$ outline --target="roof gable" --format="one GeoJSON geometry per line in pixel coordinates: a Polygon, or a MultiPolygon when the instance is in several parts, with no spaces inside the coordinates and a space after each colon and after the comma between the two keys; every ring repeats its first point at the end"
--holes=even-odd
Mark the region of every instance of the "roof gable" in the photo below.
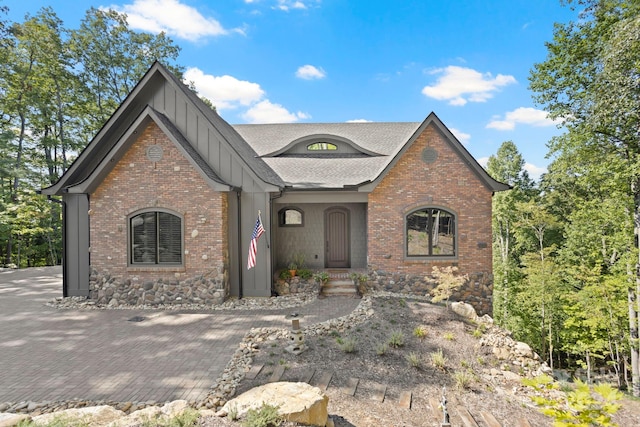
{"type": "Polygon", "coordinates": [[[431,112],[415,131],[409,140],[395,151],[384,167],[380,169],[372,181],[360,187],[360,191],[372,191],[382,180],[387,174],[397,163],[402,156],[416,140],[428,126],[434,126],[443,137],[450,147],[463,161],[467,166],[487,188],[494,192],[508,190],[510,186],[493,179],[444,124],[435,113],[431,112]]]}
{"type": "Polygon", "coordinates": [[[92,193],[115,166],[150,122],[154,122],[182,154],[201,175],[211,188],[217,191],[230,191],[233,187],[222,180],[206,161],[205,161],[167,117],[150,107],[146,107],[140,115],[97,166],[92,170],[90,175],[83,181],[66,189],[69,193],[92,193]]]}
{"type": "MultiPolygon", "coordinates": [[[[232,127],[160,63],[156,61],[142,78],[123,102],[60,179],[53,185],[42,190],[42,194],[61,194],[71,187],[77,186],[89,178],[93,172],[110,154],[113,148],[129,130],[144,109],[150,106],[155,110],[158,123],[163,123],[168,133],[173,135],[173,141],[187,143],[194,150],[202,154],[201,150],[208,150],[208,147],[195,146],[192,136],[178,130],[181,126],[164,111],[160,105],[169,105],[170,100],[164,99],[163,86],[167,85],[177,94],[187,101],[186,109],[192,109],[202,120],[217,142],[223,145],[228,160],[240,165],[245,173],[267,191],[274,191],[283,186],[282,180],[257,154],[232,127]],[[154,103],[159,104],[157,109],[154,103]]],[[[220,171],[216,169],[216,176],[227,185],[239,186],[228,177],[223,177],[224,173],[231,175],[230,171],[220,171]]],[[[234,171],[235,181],[241,181],[243,174],[234,171]]],[[[213,166],[201,155],[201,159],[213,170],[213,166]]]]}

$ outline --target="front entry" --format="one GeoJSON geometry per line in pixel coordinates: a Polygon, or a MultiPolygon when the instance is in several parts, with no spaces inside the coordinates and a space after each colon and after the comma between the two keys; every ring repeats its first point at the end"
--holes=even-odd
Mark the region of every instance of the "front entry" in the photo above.
{"type": "Polygon", "coordinates": [[[350,268],[350,245],[349,210],[342,208],[336,207],[325,210],[325,268],[350,268]]]}

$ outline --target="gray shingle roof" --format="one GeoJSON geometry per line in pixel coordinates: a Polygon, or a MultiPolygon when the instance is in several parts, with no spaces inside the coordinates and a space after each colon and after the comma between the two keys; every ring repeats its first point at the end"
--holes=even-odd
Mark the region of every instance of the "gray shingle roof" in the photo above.
{"type": "Polygon", "coordinates": [[[300,138],[315,134],[334,135],[348,139],[366,150],[385,155],[391,155],[402,145],[406,143],[420,125],[420,122],[367,122],[365,123],[306,123],[282,124],[233,125],[234,129],[247,141],[260,156],[275,152],[285,147],[290,143],[300,138]]]}
{"type": "Polygon", "coordinates": [[[397,151],[408,141],[421,124],[417,122],[368,122],[366,123],[312,123],[278,124],[234,125],[234,129],[248,142],[258,155],[263,156],[279,151],[298,139],[312,135],[332,135],[347,139],[367,151],[377,153],[382,155],[373,157],[312,158],[301,156],[263,157],[264,161],[282,178],[286,185],[298,188],[341,188],[363,183],[375,179],[397,151]]]}

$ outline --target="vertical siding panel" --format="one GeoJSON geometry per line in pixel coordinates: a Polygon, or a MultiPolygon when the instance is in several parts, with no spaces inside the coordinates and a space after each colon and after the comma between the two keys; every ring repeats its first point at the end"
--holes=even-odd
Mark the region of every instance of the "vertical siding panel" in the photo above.
{"type": "Polygon", "coordinates": [[[176,93],[174,89],[166,82],[164,86],[165,88],[165,105],[164,110],[165,114],[169,119],[170,121],[175,122],[176,118],[176,93]]]}
{"type": "Polygon", "coordinates": [[[220,150],[220,143],[215,134],[211,129],[208,129],[208,136],[207,134],[208,142],[208,152],[207,159],[209,163],[215,170],[219,172],[222,179],[226,181],[229,177],[222,175],[221,171],[220,150]]]}
{"type": "Polygon", "coordinates": [[[198,115],[197,132],[197,142],[198,150],[204,159],[209,159],[209,151],[208,130],[205,124],[206,120],[202,117],[198,115]]]}
{"type": "Polygon", "coordinates": [[[238,183],[231,180],[231,157],[229,152],[224,147],[220,147],[219,171],[222,178],[231,182],[231,184],[238,186],[238,183]]]}

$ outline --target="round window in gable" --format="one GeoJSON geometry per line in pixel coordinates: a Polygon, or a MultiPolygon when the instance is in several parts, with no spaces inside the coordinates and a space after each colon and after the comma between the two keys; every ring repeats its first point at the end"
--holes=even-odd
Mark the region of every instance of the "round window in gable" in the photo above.
{"type": "Polygon", "coordinates": [[[163,156],[163,150],[161,145],[156,144],[148,147],[146,151],[146,155],[148,159],[149,160],[153,162],[157,162],[161,160],[163,156]]]}
{"type": "Polygon", "coordinates": [[[422,152],[422,159],[426,164],[430,164],[435,162],[436,161],[438,157],[438,153],[435,149],[431,147],[426,147],[422,152]]]}

